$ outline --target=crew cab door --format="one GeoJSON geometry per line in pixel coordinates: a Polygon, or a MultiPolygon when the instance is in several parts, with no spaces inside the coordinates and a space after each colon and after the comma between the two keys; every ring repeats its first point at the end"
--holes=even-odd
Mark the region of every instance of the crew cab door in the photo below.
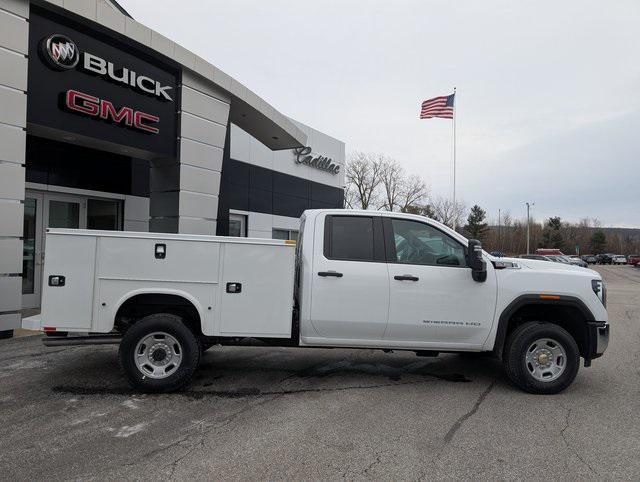
{"type": "Polygon", "coordinates": [[[311,324],[319,337],[330,339],[369,340],[382,340],[387,323],[389,304],[389,278],[384,252],[382,221],[380,216],[338,215],[321,215],[316,218],[312,277],[311,324]]]}
{"type": "Polygon", "coordinates": [[[434,347],[459,346],[481,346],[489,333],[493,322],[496,303],[496,280],[492,265],[487,267],[488,275],[486,282],[476,282],[472,278],[470,269],[466,265],[465,246],[442,230],[425,222],[396,218],[385,218],[384,225],[389,270],[390,292],[389,324],[385,338],[393,341],[433,343],[434,347]]]}

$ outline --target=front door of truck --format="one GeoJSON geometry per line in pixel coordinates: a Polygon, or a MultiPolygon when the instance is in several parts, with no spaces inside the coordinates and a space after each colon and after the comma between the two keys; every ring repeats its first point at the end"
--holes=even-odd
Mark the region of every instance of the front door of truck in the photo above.
{"type": "Polygon", "coordinates": [[[312,279],[311,324],[320,338],[352,340],[382,340],[387,323],[389,303],[389,280],[387,267],[384,257],[382,222],[380,216],[321,215],[316,218],[312,279]]]}
{"type": "Polygon", "coordinates": [[[490,266],[486,282],[476,282],[472,278],[470,269],[466,265],[465,246],[444,231],[433,225],[415,220],[385,217],[384,224],[389,263],[390,295],[389,323],[385,338],[394,341],[432,343],[437,346],[458,345],[480,346],[486,339],[492,326],[496,301],[496,282],[493,270],[490,266]]]}

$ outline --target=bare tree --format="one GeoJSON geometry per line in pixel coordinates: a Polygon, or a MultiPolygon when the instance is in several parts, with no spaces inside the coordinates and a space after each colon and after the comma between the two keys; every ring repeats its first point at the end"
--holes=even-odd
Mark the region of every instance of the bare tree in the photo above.
{"type": "Polygon", "coordinates": [[[420,177],[416,175],[412,175],[404,180],[400,195],[398,204],[401,212],[408,212],[408,209],[412,206],[422,205],[428,196],[428,189],[424,180],[420,177]]]}
{"type": "Polygon", "coordinates": [[[359,206],[356,194],[354,187],[351,183],[347,183],[344,188],[344,200],[345,208],[350,209],[357,209],[359,206]]]}
{"type": "Polygon", "coordinates": [[[453,228],[453,225],[460,226],[462,223],[466,209],[464,203],[460,201],[455,201],[447,198],[439,197],[431,201],[431,205],[433,208],[435,215],[435,219],[448,226],[453,228]]]}
{"type": "Polygon", "coordinates": [[[374,206],[378,187],[382,180],[383,156],[376,154],[371,154],[360,152],[354,152],[347,163],[345,175],[347,184],[345,200],[348,194],[350,207],[366,210],[374,206]]]}
{"type": "Polygon", "coordinates": [[[398,203],[403,190],[404,178],[404,169],[400,166],[398,162],[392,159],[380,156],[381,166],[380,172],[382,193],[383,198],[380,208],[389,211],[394,211],[398,203]]]}

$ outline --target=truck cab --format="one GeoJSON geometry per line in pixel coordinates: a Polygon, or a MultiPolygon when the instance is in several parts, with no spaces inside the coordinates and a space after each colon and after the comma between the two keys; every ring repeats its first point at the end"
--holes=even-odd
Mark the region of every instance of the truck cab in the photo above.
{"type": "Polygon", "coordinates": [[[468,261],[468,240],[441,224],[416,216],[377,212],[337,211],[307,211],[304,220],[304,234],[299,251],[301,256],[300,341],[303,345],[355,346],[373,348],[387,348],[400,347],[419,350],[439,349],[462,350],[481,350],[492,328],[495,314],[497,289],[495,269],[483,252],[485,276],[484,282],[474,281],[468,261]]]}

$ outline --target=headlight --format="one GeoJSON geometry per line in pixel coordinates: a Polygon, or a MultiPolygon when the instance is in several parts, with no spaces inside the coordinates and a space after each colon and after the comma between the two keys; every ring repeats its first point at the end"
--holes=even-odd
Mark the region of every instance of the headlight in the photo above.
{"type": "Polygon", "coordinates": [[[601,280],[592,280],[591,285],[592,283],[592,288],[597,297],[599,298],[605,308],[606,306],[606,288],[603,281],[601,280]]]}

